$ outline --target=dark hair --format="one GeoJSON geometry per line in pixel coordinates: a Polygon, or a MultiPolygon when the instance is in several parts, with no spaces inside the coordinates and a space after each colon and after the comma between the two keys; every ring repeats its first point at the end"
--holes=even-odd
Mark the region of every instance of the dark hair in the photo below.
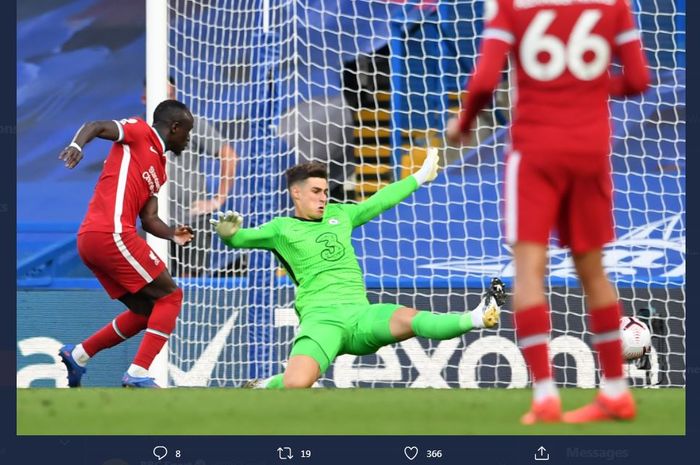
{"type": "Polygon", "coordinates": [[[188,118],[191,118],[189,110],[185,104],[176,100],[165,100],[159,104],[154,111],[153,118],[153,124],[160,122],[168,124],[181,121],[188,118]]]}
{"type": "Polygon", "coordinates": [[[308,162],[299,164],[287,169],[285,173],[287,181],[287,188],[291,188],[292,185],[312,177],[327,179],[328,176],[326,168],[323,164],[316,162],[308,162]]]}

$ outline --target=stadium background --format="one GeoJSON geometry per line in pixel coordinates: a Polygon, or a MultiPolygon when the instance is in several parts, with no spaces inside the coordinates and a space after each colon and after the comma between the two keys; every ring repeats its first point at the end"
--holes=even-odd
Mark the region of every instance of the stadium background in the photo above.
{"type": "MultiPolygon", "coordinates": [[[[56,357],[57,346],[80,339],[118,312],[122,306],[109,301],[76,256],[74,237],[109,145],[96,140],[79,169],[68,172],[55,158],[83,121],[144,114],[141,98],[145,68],[145,20],[143,0],[19,2],[18,7],[18,356],[18,386],[65,386],[63,370],[56,357]]],[[[658,356],[653,374],[632,371],[638,384],[684,385],[685,356],[684,245],[685,94],[683,16],[668,13],[684,10],[684,1],[636,0],[636,10],[662,13],[640,15],[645,43],[655,43],[663,52],[649,57],[659,72],[658,92],[649,92],[644,99],[612,104],[615,136],[613,167],[626,175],[616,175],[618,246],[610,267],[630,314],[653,307],[658,325],[658,356]]],[[[402,205],[365,226],[355,241],[373,301],[400,301],[423,308],[458,309],[476,302],[487,278],[498,273],[509,279],[510,261],[500,239],[499,219],[500,175],[492,166],[502,162],[505,128],[488,133],[488,143],[458,155],[434,185],[417,192],[411,205],[402,205]],[[450,218],[446,228],[429,228],[426,218],[450,218]]],[[[457,56],[473,56],[480,25],[480,2],[386,2],[392,8],[377,8],[371,21],[343,24],[345,2],[311,1],[305,13],[311,23],[324,23],[322,42],[341,44],[336,47],[309,47],[307,55],[327,66],[301,71],[310,84],[297,89],[306,104],[299,111],[312,112],[315,104],[328,109],[319,129],[329,135],[327,121],[346,121],[346,131],[311,142],[324,147],[340,147],[341,158],[349,159],[342,142],[353,135],[354,116],[338,100],[352,100],[353,91],[362,98],[358,83],[349,82],[354,72],[386,66],[398,54],[396,36],[405,34],[403,54],[422,56],[388,79],[390,112],[390,173],[379,173],[373,183],[339,166],[337,197],[364,198],[378,184],[405,175],[405,156],[420,152],[422,141],[409,141],[410,153],[401,150],[400,129],[441,129],[445,110],[450,101],[396,97],[403,90],[442,84],[447,92],[457,93],[471,69],[472,62],[457,62],[452,72],[462,80],[449,87],[434,72],[430,46],[441,47],[437,37],[453,41],[457,56]],[[435,19],[448,17],[457,27],[445,28],[435,19]]],[[[322,384],[342,386],[524,386],[522,367],[513,343],[512,323],[506,314],[503,327],[489,347],[474,346],[475,334],[426,355],[419,341],[380,352],[381,360],[365,362],[374,367],[361,376],[348,358],[340,362],[350,376],[332,370],[322,384]],[[460,366],[466,355],[483,360],[477,383],[460,366]],[[439,362],[438,370],[425,367],[439,362]]],[[[215,278],[222,286],[205,298],[216,322],[208,340],[199,340],[188,362],[171,367],[171,380],[175,385],[207,384],[230,385],[251,374],[279,370],[279,362],[259,366],[246,332],[233,330],[251,317],[247,294],[235,296],[247,277],[234,275],[215,278]],[[217,355],[206,364],[197,364],[208,347],[217,355]],[[231,361],[252,359],[254,363],[238,364],[231,361]],[[217,336],[223,345],[215,350],[217,336]]],[[[553,336],[583,335],[581,301],[568,255],[556,250],[552,258],[552,290],[568,313],[554,313],[554,326],[567,329],[553,336]]],[[[281,285],[273,307],[264,309],[270,324],[263,338],[277,341],[272,359],[284,358],[294,328],[288,285],[281,285]]],[[[590,349],[565,340],[557,377],[566,384],[590,387],[597,377],[590,349]]],[[[135,350],[131,342],[102,355],[90,368],[89,385],[112,386],[135,350]]],[[[229,106],[200,104],[198,114],[215,121],[220,113],[231,115],[228,125],[245,125],[245,113],[236,102],[245,98],[246,86],[233,86],[229,106]]],[[[240,155],[243,174],[253,162],[251,138],[230,138],[240,155]]],[[[253,207],[241,181],[232,194],[228,205],[246,213],[253,207]]],[[[201,281],[182,280],[187,290],[201,286],[201,281]]],[[[320,38],[309,28],[308,43],[320,38]]],[[[222,261],[233,262],[235,256],[225,255],[222,261]]],[[[311,146],[304,150],[312,154],[320,148],[311,146]]]]}

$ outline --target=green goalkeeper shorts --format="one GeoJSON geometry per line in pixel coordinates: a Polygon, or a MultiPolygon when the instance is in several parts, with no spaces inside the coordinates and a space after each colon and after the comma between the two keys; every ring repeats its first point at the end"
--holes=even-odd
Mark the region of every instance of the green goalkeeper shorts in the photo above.
{"type": "Polygon", "coordinates": [[[343,354],[364,355],[373,353],[382,347],[396,342],[390,331],[390,320],[395,311],[403,306],[395,304],[361,304],[349,306],[305,309],[304,316],[300,322],[299,331],[294,343],[290,356],[301,355],[306,355],[311,357],[319,363],[320,372],[324,373],[336,357],[343,354]]]}

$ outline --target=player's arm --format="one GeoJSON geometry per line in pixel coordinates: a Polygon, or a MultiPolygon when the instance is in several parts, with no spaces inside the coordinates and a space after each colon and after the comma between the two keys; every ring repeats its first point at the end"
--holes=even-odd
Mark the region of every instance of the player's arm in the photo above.
{"type": "Polygon", "coordinates": [[[219,187],[217,194],[213,199],[216,203],[218,208],[223,206],[233,186],[235,178],[238,160],[238,156],[233,147],[226,143],[223,143],[219,149],[220,164],[219,187]]]}
{"type": "Polygon", "coordinates": [[[143,229],[148,233],[160,238],[170,240],[179,245],[185,245],[191,241],[194,237],[193,229],[188,226],[182,226],[172,227],[164,223],[158,215],[158,198],[155,196],[151,196],[139,213],[143,229]]]}
{"type": "Polygon", "coordinates": [[[234,148],[225,141],[223,137],[216,129],[213,125],[206,123],[206,120],[197,118],[196,133],[201,135],[194,140],[201,140],[210,141],[210,143],[200,144],[205,151],[215,148],[220,161],[220,166],[218,188],[217,192],[210,198],[194,202],[191,207],[191,214],[198,215],[208,214],[216,211],[223,207],[233,187],[236,174],[236,170],[238,161],[238,156],[234,148]]]}
{"type": "Polygon", "coordinates": [[[484,108],[488,103],[501,78],[503,69],[508,55],[515,41],[508,13],[501,3],[496,0],[490,0],[486,2],[487,17],[491,16],[488,20],[483,35],[479,57],[474,72],[469,80],[466,92],[463,98],[459,117],[450,119],[447,126],[446,137],[451,143],[466,142],[470,130],[480,110],[484,108]]]}
{"type": "Polygon", "coordinates": [[[609,90],[610,94],[615,97],[633,96],[642,93],[648,88],[650,81],[647,59],[644,54],[640,34],[635,26],[629,6],[626,1],[620,1],[618,5],[619,10],[618,29],[619,33],[615,36],[615,53],[618,57],[623,68],[622,73],[611,75],[609,90]]]}
{"type": "Polygon", "coordinates": [[[233,186],[235,177],[238,158],[237,154],[233,148],[225,142],[220,148],[218,153],[220,158],[219,187],[217,192],[212,198],[197,201],[192,204],[191,211],[192,215],[202,215],[211,213],[219,209],[224,205],[233,186]]]}
{"type": "Polygon", "coordinates": [[[467,89],[462,101],[462,106],[459,117],[453,118],[448,122],[447,133],[448,140],[454,143],[461,141],[469,132],[480,110],[484,108],[488,103],[501,78],[501,74],[511,47],[511,43],[505,42],[501,39],[485,38],[483,42],[476,68],[469,81],[467,89]]]}
{"type": "Polygon", "coordinates": [[[419,170],[401,181],[395,182],[385,187],[380,190],[367,200],[355,205],[345,205],[344,209],[351,218],[353,227],[362,225],[376,217],[382,213],[398,204],[409,196],[414,192],[422,185],[435,179],[437,175],[439,167],[438,165],[439,157],[437,153],[437,149],[431,148],[428,151],[425,161],[419,170]]]}
{"type": "Polygon", "coordinates": [[[100,121],[94,121],[83,124],[77,132],[69,145],[61,151],[58,158],[64,161],[67,168],[72,169],[80,162],[83,157],[83,147],[95,138],[99,138],[113,141],[117,141],[121,139],[123,132],[121,126],[115,121],[102,120],[100,121]]]}
{"type": "Polygon", "coordinates": [[[277,229],[272,221],[257,228],[241,228],[243,218],[241,214],[231,211],[225,213],[219,212],[216,218],[211,219],[210,222],[221,239],[226,245],[232,248],[238,248],[251,249],[255,248],[271,250],[275,248],[275,241],[277,234],[277,229]]]}

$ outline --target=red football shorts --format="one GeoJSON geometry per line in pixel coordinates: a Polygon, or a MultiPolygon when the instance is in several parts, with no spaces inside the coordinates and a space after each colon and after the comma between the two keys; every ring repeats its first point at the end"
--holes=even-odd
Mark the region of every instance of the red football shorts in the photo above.
{"type": "Polygon", "coordinates": [[[145,240],[134,232],[123,234],[117,234],[101,232],[86,232],[78,235],[77,246],[80,257],[88,268],[92,271],[111,298],[116,299],[128,293],[136,293],[153,280],[166,268],[164,262],[150,247],[145,240]]]}
{"type": "Polygon", "coordinates": [[[557,229],[560,246],[569,246],[574,254],[578,254],[601,248],[606,244],[614,240],[614,227],[612,209],[612,183],[609,156],[592,155],[588,156],[578,155],[554,157],[546,156],[531,156],[515,149],[507,158],[505,181],[505,217],[506,241],[511,244],[521,241],[549,244],[550,232],[557,229]]]}

